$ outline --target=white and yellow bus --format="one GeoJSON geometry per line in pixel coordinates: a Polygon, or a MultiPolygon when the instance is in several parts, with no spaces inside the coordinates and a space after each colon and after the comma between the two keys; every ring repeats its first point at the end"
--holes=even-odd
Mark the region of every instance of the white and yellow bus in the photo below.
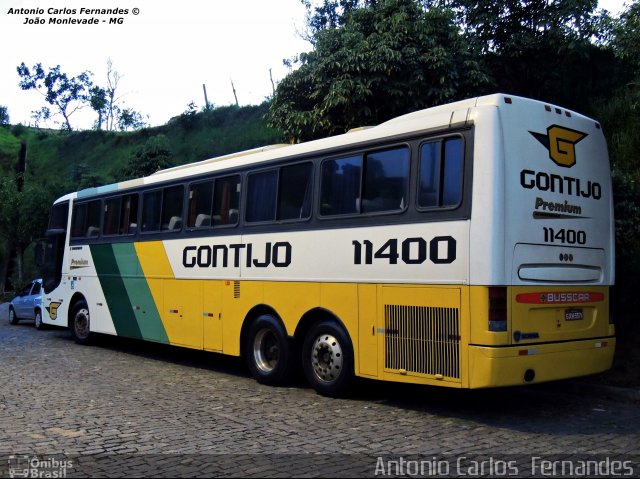
{"type": "Polygon", "coordinates": [[[600,124],[572,111],[525,98],[496,94],[414,112],[377,126],[303,144],[270,146],[165,170],[147,177],[72,193],[54,202],[49,228],[45,268],[44,323],[69,327],[77,342],[87,343],[97,332],[246,357],[252,375],[263,384],[285,383],[300,363],[311,386],[324,395],[342,394],[355,376],[390,381],[472,388],[527,384],[598,373],[611,367],[615,345],[614,327],[609,315],[609,290],[614,278],[614,238],[610,165],[600,124]]]}

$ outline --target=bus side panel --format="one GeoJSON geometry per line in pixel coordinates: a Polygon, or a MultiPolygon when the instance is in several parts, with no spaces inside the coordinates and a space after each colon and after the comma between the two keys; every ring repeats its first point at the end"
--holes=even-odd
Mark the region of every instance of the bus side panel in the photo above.
{"type": "Polygon", "coordinates": [[[378,305],[378,294],[379,286],[371,284],[358,284],[359,319],[357,355],[359,366],[358,370],[360,375],[374,378],[378,378],[378,339],[380,335],[377,330],[379,321],[377,313],[380,309],[378,305]]]}
{"type": "Polygon", "coordinates": [[[164,242],[171,270],[177,279],[209,279],[263,281],[380,283],[464,284],[469,280],[469,222],[465,220],[399,225],[392,228],[383,226],[275,233],[209,238],[178,239],[164,242]]]}
{"type": "Polygon", "coordinates": [[[471,117],[474,123],[473,187],[472,192],[472,215],[469,232],[469,256],[470,260],[469,285],[506,285],[507,277],[505,262],[505,207],[504,146],[502,138],[502,127],[497,107],[473,108],[471,117]]]}
{"type": "Polygon", "coordinates": [[[468,343],[468,329],[462,326],[465,316],[462,310],[463,299],[468,288],[439,286],[396,286],[388,285],[381,287],[381,313],[379,317],[378,331],[383,332],[381,350],[385,352],[379,359],[380,367],[384,372],[383,380],[404,380],[409,377],[435,380],[440,383],[454,383],[459,388],[466,374],[466,358],[464,344],[468,343]]]}

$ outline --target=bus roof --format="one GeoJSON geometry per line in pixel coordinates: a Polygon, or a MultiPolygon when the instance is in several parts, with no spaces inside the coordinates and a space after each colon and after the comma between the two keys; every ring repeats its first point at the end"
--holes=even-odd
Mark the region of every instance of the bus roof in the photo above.
{"type": "MultiPolygon", "coordinates": [[[[196,175],[278,159],[313,153],[342,146],[356,145],[368,141],[392,138],[397,135],[408,135],[418,132],[458,126],[470,125],[469,110],[477,106],[502,106],[506,100],[522,102],[543,103],[520,97],[502,94],[495,94],[486,96],[469,99],[421,110],[397,117],[374,127],[359,128],[343,134],[293,145],[281,144],[260,147],[161,170],[149,176],[103,186],[84,189],[77,193],[77,198],[84,198],[151,184],[165,182],[196,175]]],[[[68,195],[58,200],[68,199],[68,195]]]]}

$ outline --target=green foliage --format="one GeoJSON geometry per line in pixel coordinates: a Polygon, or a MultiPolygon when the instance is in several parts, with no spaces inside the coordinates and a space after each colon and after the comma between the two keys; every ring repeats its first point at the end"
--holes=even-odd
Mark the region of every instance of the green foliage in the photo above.
{"type": "Polygon", "coordinates": [[[613,31],[613,44],[616,55],[620,58],[631,63],[635,69],[636,74],[640,74],[640,1],[636,0],[635,3],[630,4],[628,8],[614,24],[613,31]]]}
{"type": "Polygon", "coordinates": [[[637,174],[640,163],[640,116],[640,84],[633,83],[619,89],[608,96],[594,101],[592,107],[594,116],[602,123],[607,140],[612,166],[615,172],[625,175],[632,175],[637,174]]]}
{"type": "Polygon", "coordinates": [[[146,126],[146,123],[143,118],[141,113],[129,108],[124,108],[122,109],[118,108],[118,127],[120,131],[134,130],[142,128],[146,126]]]}
{"type": "MultiPolygon", "coordinates": [[[[46,227],[52,199],[50,193],[36,184],[26,181],[22,192],[17,189],[15,175],[8,175],[0,178],[0,241],[3,245],[5,256],[1,262],[3,277],[9,261],[16,263],[15,277],[19,283],[23,280],[23,262],[25,249],[36,239],[42,236],[46,227]],[[11,258],[7,256],[15,251],[16,256],[11,258]]],[[[4,284],[5,277],[0,278],[0,284],[4,284]]]]}
{"type": "Polygon", "coordinates": [[[509,0],[503,3],[492,0],[454,0],[450,3],[458,13],[458,22],[464,27],[465,37],[481,59],[485,71],[492,78],[492,91],[501,91],[558,104],[584,112],[586,100],[598,96],[603,91],[609,91],[625,83],[624,69],[611,50],[605,44],[611,33],[612,19],[595,11],[597,1],[591,0],[567,0],[550,2],[539,0],[509,0]]]}
{"type": "MultiPolygon", "coordinates": [[[[442,103],[468,95],[486,83],[487,79],[460,35],[452,11],[434,8],[425,11],[413,0],[383,0],[361,8],[347,10],[341,28],[323,28],[315,34],[315,50],[300,55],[300,67],[287,76],[278,86],[269,110],[268,121],[270,125],[281,130],[292,140],[305,140],[344,132],[354,127],[380,122],[401,114],[442,103]]],[[[336,20],[329,19],[328,25],[336,24],[336,20]]]]}
{"type": "Polygon", "coordinates": [[[125,180],[149,175],[171,166],[173,157],[167,137],[160,133],[159,135],[149,138],[145,144],[134,152],[127,165],[122,172],[121,178],[125,180]]]}
{"type": "Polygon", "coordinates": [[[14,136],[8,128],[0,128],[0,175],[15,171],[14,165],[17,159],[20,148],[20,140],[14,136]]]}
{"type": "Polygon", "coordinates": [[[25,249],[33,240],[42,236],[46,225],[52,200],[50,192],[31,181],[26,181],[22,191],[18,191],[14,175],[7,175],[0,178],[0,239],[13,241],[19,246],[25,249]]]}

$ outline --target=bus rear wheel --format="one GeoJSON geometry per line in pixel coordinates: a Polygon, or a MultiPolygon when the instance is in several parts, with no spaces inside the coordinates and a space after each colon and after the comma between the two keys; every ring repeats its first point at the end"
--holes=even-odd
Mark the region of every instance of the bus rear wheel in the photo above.
{"type": "Polygon", "coordinates": [[[72,311],[70,329],[76,343],[86,345],[90,343],[92,339],[92,334],[90,330],[90,315],[87,303],[83,300],[75,304],[72,311]]]}
{"type": "Polygon", "coordinates": [[[281,323],[277,318],[268,314],[260,316],[251,324],[245,345],[245,352],[248,366],[253,377],[260,383],[274,386],[284,384],[291,379],[294,366],[292,353],[294,346],[281,323]]]}
{"type": "Polygon", "coordinates": [[[333,321],[322,321],[314,326],[307,334],[304,343],[302,361],[305,375],[310,385],[320,394],[333,397],[344,395],[349,389],[353,381],[354,371],[353,350],[350,339],[342,327],[333,321]]]}

